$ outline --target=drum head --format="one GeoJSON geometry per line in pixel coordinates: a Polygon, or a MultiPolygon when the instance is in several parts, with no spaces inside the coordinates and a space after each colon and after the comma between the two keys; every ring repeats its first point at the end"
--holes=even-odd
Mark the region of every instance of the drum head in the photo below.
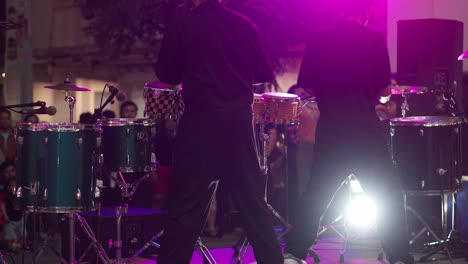
{"type": "Polygon", "coordinates": [[[50,123],[48,127],[49,132],[50,131],[59,132],[72,132],[79,131],[80,129],[81,124],[71,123],[50,123]]]}
{"type": "Polygon", "coordinates": [[[40,131],[47,130],[49,124],[47,123],[35,123],[21,122],[17,122],[17,129],[22,130],[36,131],[40,131]]]}
{"type": "Polygon", "coordinates": [[[296,102],[300,100],[298,95],[286,93],[270,92],[266,93],[263,93],[262,96],[266,101],[270,100],[273,101],[292,102],[296,102]]]}
{"type": "Polygon", "coordinates": [[[435,116],[415,116],[411,117],[399,118],[394,118],[390,120],[391,126],[422,126],[426,127],[441,126],[448,126],[460,124],[462,123],[462,119],[458,117],[435,116]]]}
{"type": "Polygon", "coordinates": [[[124,126],[128,125],[145,126],[151,126],[155,125],[155,121],[151,119],[143,118],[111,118],[109,119],[102,119],[98,120],[98,122],[101,126],[105,127],[112,126],[124,126]]]}

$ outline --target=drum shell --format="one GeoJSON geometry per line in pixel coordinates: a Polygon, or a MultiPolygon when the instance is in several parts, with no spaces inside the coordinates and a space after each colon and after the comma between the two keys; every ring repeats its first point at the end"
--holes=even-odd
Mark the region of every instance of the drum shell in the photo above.
{"type": "Polygon", "coordinates": [[[81,128],[82,144],[83,164],[82,193],[82,205],[89,208],[93,208],[93,201],[95,184],[96,174],[96,162],[100,153],[99,148],[101,144],[101,127],[98,125],[93,125],[85,125],[81,128]]]}
{"type": "Polygon", "coordinates": [[[23,123],[18,123],[16,135],[17,147],[17,194],[22,209],[32,211],[34,207],[41,206],[42,199],[40,197],[45,184],[47,172],[47,134],[46,125],[42,124],[38,126],[38,125],[23,123]]]}
{"type": "Polygon", "coordinates": [[[85,177],[92,177],[84,175],[85,168],[83,140],[79,125],[73,124],[51,124],[47,133],[47,149],[48,161],[46,182],[42,196],[43,200],[42,205],[38,210],[42,212],[59,213],[63,213],[75,211],[80,211],[90,206],[88,203],[91,199],[82,199],[83,195],[90,195],[84,188],[85,177]]]}
{"type": "Polygon", "coordinates": [[[263,96],[263,101],[265,105],[265,122],[269,123],[278,124],[295,124],[298,122],[297,118],[300,101],[299,97],[296,95],[280,93],[264,93],[263,96]]]}
{"type": "Polygon", "coordinates": [[[264,121],[265,104],[264,104],[262,96],[259,94],[254,94],[254,97],[252,106],[253,118],[256,123],[259,123],[264,121]]]}
{"type": "Polygon", "coordinates": [[[398,172],[402,180],[403,189],[414,191],[425,191],[456,190],[459,186],[459,179],[461,175],[460,128],[460,124],[454,123],[438,124],[410,122],[408,123],[399,123],[392,120],[390,123],[392,156],[398,172]]]}
{"type": "Polygon", "coordinates": [[[153,142],[156,131],[156,125],[154,121],[147,119],[108,119],[102,123],[102,150],[105,168],[110,171],[131,172],[146,172],[154,170],[156,165],[156,159],[153,150],[153,142]]]}
{"type": "Polygon", "coordinates": [[[145,104],[144,115],[152,119],[160,120],[167,119],[178,119],[181,111],[182,111],[181,95],[179,90],[160,88],[150,87],[148,83],[144,87],[143,95],[145,104]]]}

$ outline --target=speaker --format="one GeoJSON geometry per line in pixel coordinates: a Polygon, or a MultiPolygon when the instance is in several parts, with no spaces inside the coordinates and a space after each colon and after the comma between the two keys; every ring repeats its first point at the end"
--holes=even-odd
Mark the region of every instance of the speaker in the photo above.
{"type": "Polygon", "coordinates": [[[462,83],[463,77],[463,72],[462,63],[456,59],[463,51],[463,23],[455,20],[435,19],[418,19],[416,20],[402,20],[397,22],[397,74],[401,85],[422,86],[426,87],[433,92],[424,96],[412,95],[411,98],[409,115],[429,115],[438,114],[442,109],[437,109],[439,104],[443,103],[443,93],[455,89],[456,93],[456,98],[460,105],[461,109],[466,108],[467,104],[468,94],[463,95],[462,83]]]}
{"type": "MultiPolygon", "coordinates": [[[[130,257],[135,253],[156,234],[163,229],[167,218],[167,212],[142,208],[132,207],[128,207],[128,213],[124,214],[121,220],[122,256],[124,258],[130,257]]],[[[116,211],[115,207],[102,207],[100,221],[99,225],[100,227],[99,235],[96,231],[96,211],[79,213],[88,223],[94,232],[96,237],[103,247],[110,258],[115,258],[115,248],[112,244],[116,241],[116,211]]],[[[75,242],[76,258],[77,260],[91,243],[91,241],[76,220],[75,229],[76,238],[75,242]]],[[[69,239],[68,224],[62,226],[62,254],[66,260],[69,255],[69,239]]],[[[93,247],[84,260],[91,263],[96,259],[96,253],[93,247]]],[[[144,253],[155,253],[155,249],[151,247],[144,253]]]]}

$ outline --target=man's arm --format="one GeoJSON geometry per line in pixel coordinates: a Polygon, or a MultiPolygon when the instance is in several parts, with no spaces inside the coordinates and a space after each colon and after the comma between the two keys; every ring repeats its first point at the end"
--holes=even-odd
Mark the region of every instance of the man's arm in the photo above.
{"type": "Polygon", "coordinates": [[[315,62],[316,60],[316,56],[315,52],[317,52],[317,48],[313,46],[313,41],[307,44],[304,56],[301,65],[298,78],[298,85],[308,92],[308,94],[313,97],[315,96],[314,85],[315,87],[315,77],[312,75],[319,71],[318,67],[315,62]]]}
{"type": "Polygon", "coordinates": [[[387,46],[385,41],[383,38],[379,38],[375,46],[376,50],[374,70],[374,74],[373,74],[375,82],[374,84],[376,89],[378,89],[378,96],[387,97],[391,95],[391,74],[389,58],[387,46]]]}
{"type": "Polygon", "coordinates": [[[254,26],[253,35],[254,33],[252,44],[252,55],[254,66],[254,78],[253,83],[264,83],[273,81],[274,77],[274,74],[269,60],[264,47],[259,33],[256,27],[254,26]]]}
{"type": "Polygon", "coordinates": [[[157,62],[155,70],[156,74],[160,80],[175,88],[176,85],[181,83],[182,53],[181,40],[178,33],[179,28],[177,24],[173,22],[168,27],[164,36],[161,47],[159,53],[157,62]]]}

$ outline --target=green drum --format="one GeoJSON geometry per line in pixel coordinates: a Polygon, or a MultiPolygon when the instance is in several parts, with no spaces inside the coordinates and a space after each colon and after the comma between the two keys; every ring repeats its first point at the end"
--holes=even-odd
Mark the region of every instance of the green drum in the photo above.
{"type": "Polygon", "coordinates": [[[47,153],[46,149],[47,133],[48,124],[43,123],[35,124],[22,122],[18,122],[16,131],[17,135],[16,139],[17,147],[17,173],[18,171],[16,197],[20,200],[21,208],[24,210],[32,211],[36,208],[41,206],[42,199],[39,194],[43,192],[46,177],[47,153]]]}
{"type": "Polygon", "coordinates": [[[91,175],[93,154],[96,150],[97,135],[97,131],[93,131],[92,127],[85,127],[79,124],[63,123],[50,124],[47,133],[47,153],[48,157],[47,168],[47,177],[42,196],[44,201],[38,211],[54,213],[63,213],[86,210],[92,207],[92,182],[93,176],[91,175]]]}
{"type": "Polygon", "coordinates": [[[83,206],[88,207],[83,209],[93,209],[93,202],[95,183],[96,178],[97,170],[96,164],[99,157],[99,148],[101,141],[100,135],[101,131],[100,126],[95,124],[82,124],[80,128],[82,139],[83,164],[82,193],[82,197],[81,197],[83,206]]]}
{"type": "Polygon", "coordinates": [[[156,125],[154,120],[148,119],[105,119],[100,121],[102,128],[102,149],[104,164],[107,170],[111,171],[130,172],[146,172],[155,170],[157,165],[155,156],[153,152],[153,141],[156,131],[156,125]]]}

